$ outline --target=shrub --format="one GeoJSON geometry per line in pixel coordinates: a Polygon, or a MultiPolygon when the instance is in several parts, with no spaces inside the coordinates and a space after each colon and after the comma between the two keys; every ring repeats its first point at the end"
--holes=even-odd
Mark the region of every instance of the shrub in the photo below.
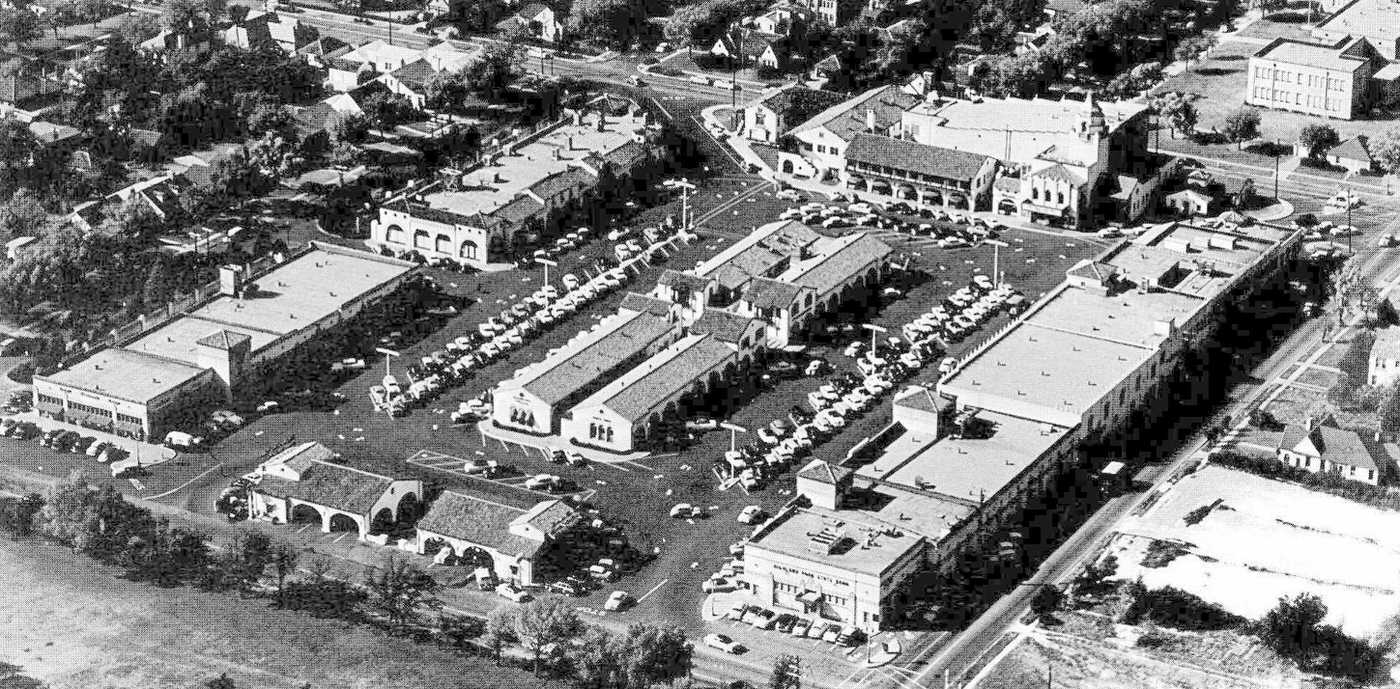
{"type": "Polygon", "coordinates": [[[1141,563],[1144,568],[1157,568],[1164,567],[1177,558],[1190,552],[1179,543],[1169,541],[1155,540],[1149,545],[1146,555],[1141,563]]]}
{"type": "Polygon", "coordinates": [[[1129,586],[1131,601],[1121,620],[1126,624],[1137,624],[1144,619],[1159,625],[1187,631],[1204,631],[1236,628],[1245,624],[1247,620],[1193,594],[1171,587],[1149,590],[1138,581],[1129,586]]]}
{"type": "Polygon", "coordinates": [[[1211,463],[1273,479],[1296,483],[1312,489],[1383,509],[1400,510],[1400,496],[1383,486],[1376,486],[1347,479],[1337,475],[1322,473],[1313,473],[1306,470],[1288,465],[1274,458],[1242,454],[1234,451],[1217,451],[1210,456],[1211,463]]]}

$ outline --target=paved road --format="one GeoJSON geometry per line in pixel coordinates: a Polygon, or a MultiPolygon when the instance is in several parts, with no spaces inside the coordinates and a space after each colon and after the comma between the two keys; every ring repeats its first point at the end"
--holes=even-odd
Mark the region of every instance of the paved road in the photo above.
{"type": "MultiPolygon", "coordinates": [[[[975,666],[980,657],[1028,611],[1031,599],[1040,585],[1063,583],[1074,576],[1087,558],[1100,550],[1122,519],[1145,501],[1193,458],[1205,442],[1203,433],[1198,433],[1183,443],[1148,492],[1120,497],[1109,501],[1047,559],[1030,579],[1002,598],[968,628],[950,640],[930,661],[923,671],[912,677],[885,680],[869,686],[910,688],[929,686],[944,675],[956,680],[975,666]]],[[[1308,322],[1280,344],[1272,355],[1255,368],[1252,382],[1239,385],[1231,391],[1226,406],[1217,412],[1216,419],[1225,414],[1237,419],[1255,405],[1271,386],[1256,381],[1272,381],[1323,344],[1324,322],[1333,317],[1329,315],[1308,322]]],[[[1395,268],[1400,261],[1400,251],[1375,248],[1373,239],[1379,231],[1395,232],[1400,225],[1394,202],[1379,200],[1367,213],[1372,230],[1359,239],[1354,261],[1365,278],[1380,286],[1394,278],[1395,268]]],[[[1314,189],[1310,189],[1313,196],[1329,196],[1336,188],[1314,189]]],[[[1299,189],[1312,186],[1284,182],[1281,188],[1299,189]]]]}

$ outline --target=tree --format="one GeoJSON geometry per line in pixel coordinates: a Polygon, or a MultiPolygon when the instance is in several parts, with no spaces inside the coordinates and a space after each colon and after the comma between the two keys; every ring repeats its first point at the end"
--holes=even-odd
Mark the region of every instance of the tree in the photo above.
{"type": "Polygon", "coordinates": [[[160,22],[155,15],[140,12],[126,15],[119,21],[115,31],[128,43],[136,46],[160,32],[160,22]]]}
{"type": "MultiPolygon", "coordinates": [[[[521,50],[519,46],[507,44],[493,44],[482,52],[479,59],[467,66],[464,71],[465,82],[471,92],[487,98],[494,98],[520,75],[519,60],[521,50]]],[[[370,111],[362,105],[367,115],[370,111]]]]}
{"type": "Polygon", "coordinates": [[[1336,129],[1327,124],[1319,123],[1306,125],[1300,132],[1298,142],[1307,150],[1308,158],[1320,159],[1326,152],[1340,143],[1340,139],[1336,129]]]}
{"type": "Polygon", "coordinates": [[[625,633],[611,649],[621,661],[620,670],[628,686],[645,687],[662,682],[671,682],[688,674],[692,648],[683,630],[673,626],[664,628],[646,624],[631,624],[625,633]]]}
{"type": "Polygon", "coordinates": [[[578,652],[573,659],[575,673],[581,686],[587,689],[609,689],[626,685],[624,659],[628,654],[628,649],[623,648],[617,637],[601,629],[589,627],[585,632],[578,652]]]}
{"type": "Polygon", "coordinates": [[[1089,563],[1075,582],[1075,591],[1092,594],[1102,590],[1106,582],[1118,572],[1118,560],[1116,556],[1110,554],[1102,559],[1089,563]]]}
{"type": "Polygon", "coordinates": [[[219,677],[210,680],[203,685],[208,689],[237,689],[235,683],[228,677],[226,673],[222,673],[219,677]]]}
{"type": "Polygon", "coordinates": [[[1290,598],[1281,597],[1275,607],[1264,617],[1259,626],[1261,639],[1279,654],[1301,663],[1305,662],[1312,652],[1317,636],[1317,627],[1327,615],[1327,607],[1316,595],[1303,593],[1290,598]]]}
{"type": "Polygon", "coordinates": [[[233,581],[243,590],[249,590],[259,582],[271,561],[273,545],[270,537],[260,531],[249,531],[249,532],[237,534],[228,549],[233,555],[234,570],[229,573],[233,581]]]}
{"type": "Polygon", "coordinates": [[[96,28],[97,24],[109,14],[109,4],[108,0],[73,0],[77,14],[81,17],[89,22],[93,28],[96,28]]]}
{"type": "Polygon", "coordinates": [[[387,617],[392,632],[416,620],[420,608],[438,609],[442,605],[434,596],[440,586],[431,576],[419,569],[406,557],[392,550],[378,567],[367,567],[364,574],[364,581],[369,597],[369,604],[387,617]]]}
{"type": "Polygon", "coordinates": [[[22,498],[5,503],[5,510],[0,516],[0,524],[14,535],[20,537],[31,535],[34,530],[35,521],[44,504],[44,497],[37,493],[30,493],[22,498]]]}
{"type": "Polygon", "coordinates": [[[515,639],[516,617],[517,610],[510,607],[502,606],[492,610],[488,615],[486,621],[486,638],[492,649],[495,661],[499,664],[502,650],[505,643],[515,639]]]}
{"type": "Polygon", "coordinates": [[[1368,142],[1372,155],[1382,170],[1390,174],[1400,174],[1400,128],[1389,128],[1368,142]]]}
{"type": "Polygon", "coordinates": [[[801,662],[798,656],[791,654],[781,654],[775,659],[768,684],[766,689],[801,689],[801,662]]]}
{"type": "Polygon", "coordinates": [[[25,45],[43,37],[43,24],[37,15],[27,9],[18,7],[7,7],[0,10],[0,38],[13,45],[15,51],[19,51],[25,45]]]}
{"type": "Polygon", "coordinates": [[[625,49],[639,29],[646,21],[647,17],[643,5],[637,0],[574,0],[566,24],[566,31],[568,35],[585,39],[616,49],[625,49]]]}
{"type": "Polygon", "coordinates": [[[332,145],[346,143],[354,144],[362,142],[368,133],[369,123],[361,113],[348,113],[338,111],[329,116],[326,127],[332,145]]]}
{"type": "Polygon", "coordinates": [[[485,622],[475,617],[469,617],[439,612],[437,627],[444,638],[450,641],[456,648],[466,648],[469,641],[482,636],[485,632],[485,622]]]}
{"type": "Polygon", "coordinates": [[[430,109],[462,113],[465,99],[470,95],[471,91],[465,71],[449,72],[437,72],[429,79],[425,87],[426,94],[425,105],[430,109]]]}
{"type": "Polygon", "coordinates": [[[1031,600],[1031,609],[1033,613],[1042,618],[1049,616],[1059,609],[1064,601],[1064,594],[1057,586],[1047,585],[1040,587],[1031,600]]]}
{"type": "Polygon", "coordinates": [[[1243,142],[1259,137],[1260,116],[1257,110],[1250,108],[1240,108],[1226,115],[1223,125],[1223,132],[1228,141],[1235,143],[1242,149],[1243,142]]]}
{"type": "Polygon", "coordinates": [[[9,200],[0,206],[0,231],[10,237],[35,236],[48,222],[48,214],[38,197],[26,188],[20,188],[9,200]]]}
{"type": "Polygon", "coordinates": [[[1186,37],[1178,43],[1173,54],[1174,59],[1184,63],[1188,72],[1191,63],[1198,60],[1214,48],[1218,40],[1215,34],[1203,34],[1186,37]]]}
{"type": "Polygon", "coordinates": [[[547,647],[564,642],[578,635],[582,630],[582,623],[572,605],[562,599],[552,597],[547,599],[535,599],[518,608],[514,618],[515,634],[523,647],[532,654],[535,675],[539,674],[541,660],[547,647]]]}
{"type": "Polygon", "coordinates": [[[288,540],[279,539],[273,542],[269,554],[269,563],[272,568],[276,584],[278,607],[286,607],[286,583],[289,576],[295,573],[300,556],[300,549],[288,540]]]}

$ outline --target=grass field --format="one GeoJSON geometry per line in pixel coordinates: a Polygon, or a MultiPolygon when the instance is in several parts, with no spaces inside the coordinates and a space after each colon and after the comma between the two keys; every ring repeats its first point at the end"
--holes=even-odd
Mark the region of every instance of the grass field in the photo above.
{"type": "Polygon", "coordinates": [[[297,689],[308,683],[316,689],[459,687],[544,687],[552,684],[515,669],[496,667],[489,659],[467,657],[333,621],[269,609],[266,601],[241,599],[234,595],[204,593],[184,588],[163,589],[122,580],[117,570],[102,567],[65,549],[0,541],[0,577],[8,583],[0,597],[0,661],[17,664],[55,689],[102,687],[106,689],[188,689],[226,672],[240,688],[297,689]]]}

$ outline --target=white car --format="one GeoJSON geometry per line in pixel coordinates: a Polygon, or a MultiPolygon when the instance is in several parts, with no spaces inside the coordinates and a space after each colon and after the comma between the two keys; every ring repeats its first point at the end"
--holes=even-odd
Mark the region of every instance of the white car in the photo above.
{"type": "Polygon", "coordinates": [[[843,350],[843,354],[848,357],[858,357],[864,351],[867,346],[864,341],[856,341],[851,343],[843,350]]]}
{"type": "Polygon", "coordinates": [[[801,195],[794,189],[788,188],[790,189],[784,189],[776,193],[775,196],[777,199],[797,202],[802,200],[801,195]]]}
{"type": "Polygon", "coordinates": [[[745,524],[753,524],[762,520],[764,516],[764,512],[762,508],[756,505],[750,505],[742,509],[737,518],[738,523],[745,524]]]}
{"type": "Polygon", "coordinates": [[[559,479],[551,474],[538,474],[527,479],[524,484],[527,489],[534,490],[540,490],[547,489],[559,479]]]}
{"type": "Polygon", "coordinates": [[[620,611],[634,603],[635,599],[628,593],[624,591],[618,590],[612,592],[604,604],[604,610],[609,611],[620,611]]]}
{"type": "Polygon", "coordinates": [[[580,282],[576,275],[570,273],[566,273],[561,278],[561,283],[570,291],[578,289],[580,282]]]}
{"type": "Polygon", "coordinates": [[[709,634],[703,637],[703,642],[706,646],[732,654],[739,654],[746,650],[744,646],[725,635],[721,634],[709,634]]]}
{"type": "Polygon", "coordinates": [[[392,375],[386,375],[382,381],[382,385],[388,396],[395,396],[402,395],[403,390],[396,378],[392,375]]]}
{"type": "Polygon", "coordinates": [[[1362,202],[1358,196],[1348,191],[1349,192],[1339,192],[1327,200],[1326,205],[1329,207],[1344,210],[1358,207],[1362,202]]]}
{"type": "Polygon", "coordinates": [[[680,503],[673,506],[669,513],[672,518],[694,518],[700,516],[701,512],[698,508],[688,503],[680,503]]]}
{"type": "Polygon", "coordinates": [[[738,586],[737,579],[720,575],[716,575],[702,583],[702,591],[705,593],[718,593],[731,592],[737,590],[738,586]]]}
{"type": "Polygon", "coordinates": [[[497,594],[502,597],[517,603],[521,603],[529,601],[532,597],[529,593],[510,583],[506,582],[499,585],[495,589],[497,594]]]}

